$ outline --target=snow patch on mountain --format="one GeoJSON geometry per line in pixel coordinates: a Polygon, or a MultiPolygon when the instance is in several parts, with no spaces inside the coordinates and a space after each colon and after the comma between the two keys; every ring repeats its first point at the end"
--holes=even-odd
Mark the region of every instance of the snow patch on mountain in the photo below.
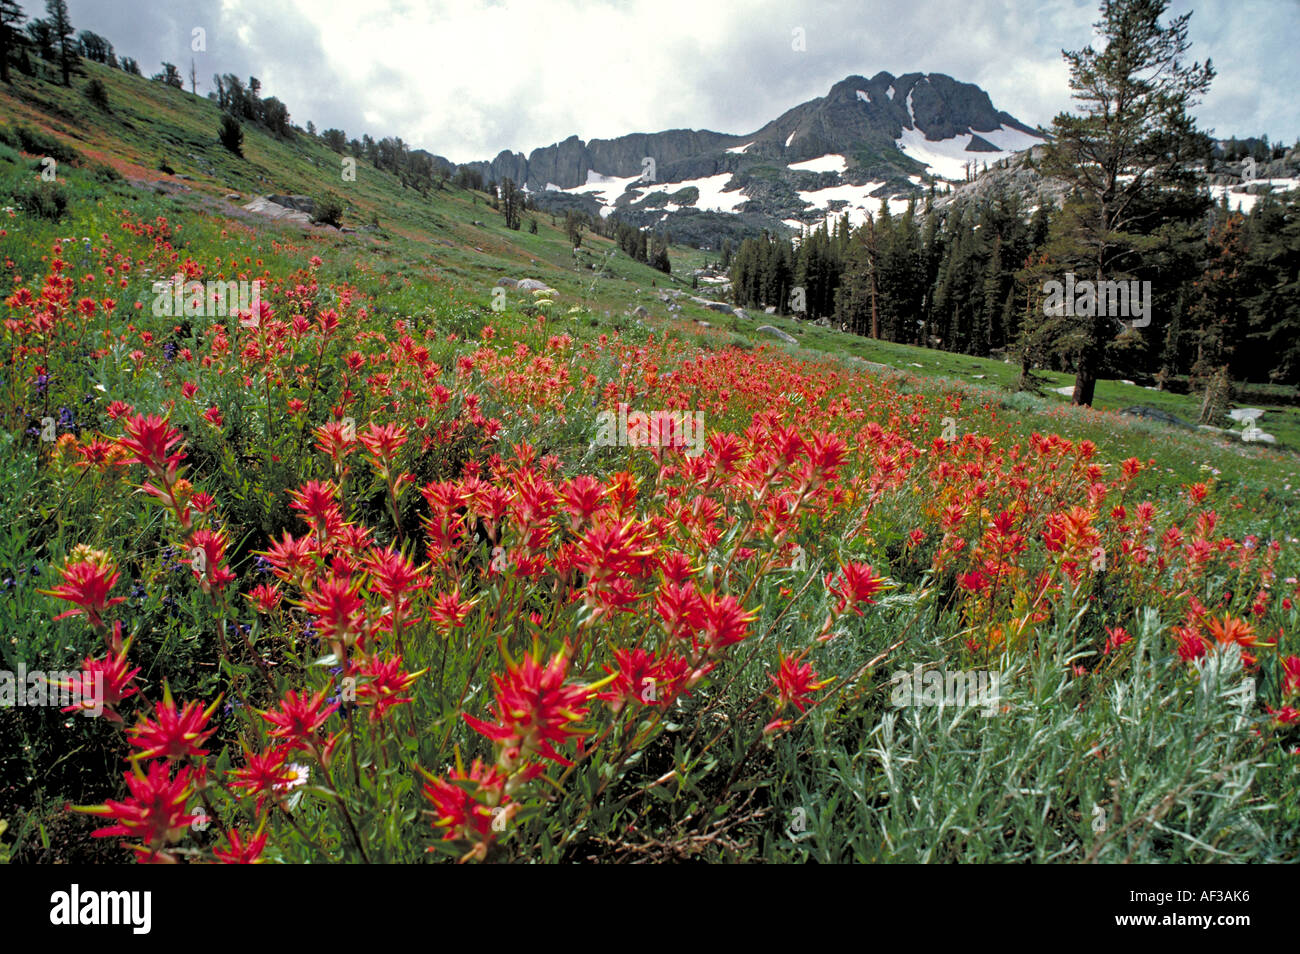
{"type": "MultiPolygon", "coordinates": [[[[698,190],[698,198],[692,206],[684,206],[669,202],[663,207],[669,211],[676,211],[684,207],[692,207],[700,211],[735,212],[748,198],[740,191],[727,191],[726,186],[731,183],[732,175],[729,171],[712,176],[669,183],[658,183],[631,190],[637,201],[657,192],[676,193],[681,190],[693,187],[698,190]]],[[[609,215],[608,211],[602,209],[602,216],[609,215]]]]}
{"type": "Polygon", "coordinates": [[[789,169],[798,171],[821,172],[832,172],[843,173],[847,168],[847,161],[843,155],[829,154],[823,156],[795,163],[787,164],[789,169]]]}
{"type": "Polygon", "coordinates": [[[1017,152],[1042,143],[1042,139],[1016,130],[1002,127],[991,132],[965,133],[937,141],[929,140],[919,128],[904,129],[897,143],[899,150],[929,167],[932,173],[946,179],[963,180],[966,175],[966,164],[974,159],[980,169],[985,164],[991,165],[1017,152]],[[967,149],[976,135],[997,147],[998,151],[974,151],[967,149]]]}
{"type": "Polygon", "coordinates": [[[754,143],[752,141],[743,145],[729,148],[725,150],[727,153],[742,154],[746,152],[754,143]]]}
{"type": "MultiPolygon", "coordinates": [[[[1260,195],[1237,191],[1241,186],[1217,185],[1209,185],[1210,193],[1215,202],[1220,202],[1225,194],[1227,196],[1229,208],[1248,215],[1259,200],[1260,195]]],[[[1275,178],[1263,180],[1253,180],[1250,185],[1271,186],[1275,195],[1300,188],[1300,179],[1292,178],[1275,178]]]]}
{"type": "MultiPolygon", "coordinates": [[[[628,185],[634,182],[641,181],[641,176],[620,177],[606,176],[589,169],[587,173],[587,182],[583,185],[563,190],[572,194],[587,194],[597,199],[603,206],[611,207],[615,201],[625,190],[628,185]]],[[[601,216],[608,216],[608,212],[602,208],[601,216]]]]}
{"type": "MultiPolygon", "coordinates": [[[[863,224],[869,215],[875,215],[880,206],[880,200],[870,194],[885,185],[881,180],[858,185],[847,184],[816,190],[798,192],[800,198],[810,203],[816,210],[824,212],[826,218],[837,219],[847,213],[851,224],[855,226],[863,224]],[[831,203],[844,203],[833,208],[831,203]]],[[[908,203],[907,198],[890,198],[887,203],[891,214],[898,214],[906,210],[908,203]]],[[[800,229],[803,225],[794,220],[784,221],[800,229]]]]}
{"type": "Polygon", "coordinates": [[[700,194],[693,207],[702,211],[737,212],[739,206],[748,199],[741,191],[726,191],[725,187],[731,182],[732,177],[731,173],[722,173],[717,175],[674,183],[671,192],[691,187],[697,188],[700,194]]]}

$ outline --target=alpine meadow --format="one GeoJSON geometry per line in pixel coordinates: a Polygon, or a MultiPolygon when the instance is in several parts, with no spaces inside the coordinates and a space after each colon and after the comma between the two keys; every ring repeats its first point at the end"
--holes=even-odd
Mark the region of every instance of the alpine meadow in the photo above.
{"type": "MultiPolygon", "coordinates": [[[[702,12],[698,53],[668,52],[684,21],[595,3],[571,24],[586,46],[561,49],[546,23],[581,7],[443,3],[353,28],[349,3],[279,5],[219,4],[0,0],[0,862],[27,864],[729,863],[1198,864],[1300,862],[1300,147],[1288,114],[1240,110],[1243,82],[1295,89],[1293,62],[1236,62],[1226,5],[1155,0],[1045,1],[1041,17],[991,21],[1008,63],[977,74],[942,9],[1002,11],[1028,3],[924,4],[934,42],[871,40],[903,4],[732,1],[702,12]],[[663,70],[644,70],[640,43],[663,43],[663,70]],[[816,17],[833,6],[844,36],[816,17]]],[[[1283,3],[1250,33],[1295,34],[1298,9],[1283,3]]],[[[135,924],[166,916],[157,898],[135,924]]],[[[60,874],[65,907],[81,888],[60,874]]]]}

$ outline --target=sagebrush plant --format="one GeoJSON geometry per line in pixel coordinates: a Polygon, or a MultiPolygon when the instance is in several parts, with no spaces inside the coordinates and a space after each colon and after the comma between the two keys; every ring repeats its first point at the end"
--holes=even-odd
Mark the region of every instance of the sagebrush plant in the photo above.
{"type": "Polygon", "coordinates": [[[697,348],[680,334],[577,332],[580,320],[547,296],[500,315],[443,292],[433,304],[370,274],[331,275],[329,259],[280,240],[264,250],[251,230],[94,208],[101,229],[70,238],[24,216],[7,297],[1,399],[4,482],[5,664],[103,673],[104,719],[14,709],[3,730],[21,770],[0,812],[13,825],[19,858],[121,857],[152,861],[674,860],[1131,861],[1296,859],[1296,560],[1273,529],[1279,515],[1212,478],[1169,489],[1152,461],[1030,429],[969,389],[757,349],[697,348]],[[891,704],[889,673],[913,667],[1000,673],[998,710],[891,704]],[[598,443],[598,414],[620,407],[703,412],[705,450],[598,443]],[[257,314],[157,313],[154,281],[262,281],[257,314]]]}

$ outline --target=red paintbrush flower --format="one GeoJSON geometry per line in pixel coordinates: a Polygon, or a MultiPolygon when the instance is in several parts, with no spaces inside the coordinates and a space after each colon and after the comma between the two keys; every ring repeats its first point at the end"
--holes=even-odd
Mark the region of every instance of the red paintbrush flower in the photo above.
{"type": "Polygon", "coordinates": [[[91,467],[102,472],[112,465],[125,463],[121,459],[123,455],[119,444],[102,438],[95,438],[75,448],[82,459],[76,462],[75,467],[91,467]]]}
{"type": "Polygon", "coordinates": [[[332,576],[318,584],[299,605],[314,617],[317,629],[322,639],[346,647],[352,646],[365,634],[365,603],[356,593],[351,579],[332,576]]]}
{"type": "Polygon", "coordinates": [[[445,829],[442,840],[466,840],[474,842],[487,842],[493,837],[493,822],[499,811],[503,809],[505,778],[495,767],[486,767],[476,759],[467,773],[461,766],[450,773],[446,779],[430,777],[422,791],[434,808],[433,827],[445,829]]]}
{"type": "Polygon", "coordinates": [[[197,816],[187,813],[186,805],[193,793],[193,772],[188,766],[180,767],[172,778],[167,761],[156,761],[149,764],[147,771],[142,774],[137,763],[124,775],[130,794],[124,801],[108,799],[102,806],[78,807],[74,811],[113,817],[117,824],[93,831],[91,837],[110,837],[118,835],[139,839],[148,851],[154,852],[181,839],[197,816]]]}
{"type": "Polygon", "coordinates": [[[834,580],[832,574],[826,574],[825,584],[829,592],[837,598],[836,609],[837,614],[841,614],[850,608],[861,616],[860,604],[873,605],[876,601],[872,598],[884,588],[884,578],[878,577],[870,565],[858,562],[851,562],[841,566],[839,580],[834,580]]]}
{"type": "Polygon", "coordinates": [[[357,441],[354,427],[346,426],[343,421],[331,421],[315,429],[313,433],[317,441],[316,446],[318,450],[329,455],[334,464],[341,464],[354,447],[357,441]]]}
{"type": "Polygon", "coordinates": [[[756,618],[757,613],[746,613],[734,597],[728,595],[719,597],[715,594],[704,596],[703,627],[709,651],[717,652],[745,639],[748,634],[748,624],[756,618]]]}
{"type": "Polygon", "coordinates": [[[223,533],[200,528],[191,535],[188,545],[191,570],[205,592],[222,589],[226,585],[236,579],[236,575],[223,565],[225,549],[227,544],[223,533]]]}
{"type": "Polygon", "coordinates": [[[74,603],[77,607],[55,616],[56,620],[75,615],[86,615],[91,626],[98,628],[102,625],[102,613],[112,606],[124,601],[124,597],[108,599],[108,594],[121,577],[112,565],[107,555],[99,551],[81,550],[87,557],[68,564],[60,570],[64,582],[50,590],[42,590],[38,592],[74,603]]]}
{"type": "Polygon", "coordinates": [[[307,576],[316,566],[316,543],[310,535],[296,539],[285,530],[280,541],[272,543],[270,549],[256,554],[264,557],[272,566],[277,577],[287,581],[293,581],[297,578],[307,576]]]}
{"type": "Polygon", "coordinates": [[[516,665],[507,660],[506,676],[492,675],[496,686],[495,722],[491,723],[463,713],[464,720],[474,729],[502,746],[501,768],[511,772],[524,760],[534,754],[567,766],[573,763],[557,752],[554,746],[585,733],[572,727],[587,714],[586,701],[591,693],[586,686],[564,685],[569,659],[560,651],[543,668],[531,654],[524,657],[522,664],[516,665]]]}
{"type": "Polygon", "coordinates": [[[1207,644],[1203,637],[1192,627],[1180,627],[1175,629],[1175,637],[1177,644],[1177,651],[1180,658],[1185,662],[1191,662],[1206,655],[1208,649],[1207,644]]]}
{"type": "Polygon", "coordinates": [[[245,749],[245,765],[231,773],[229,785],[232,789],[245,789],[258,795],[257,814],[261,813],[266,799],[277,795],[284,785],[294,778],[294,773],[285,762],[292,749],[288,746],[275,746],[260,754],[255,754],[245,749]]]}
{"type": "Polygon", "coordinates": [[[592,476],[583,474],[576,477],[564,488],[561,495],[567,512],[570,516],[570,526],[574,531],[591,519],[604,504],[605,488],[603,484],[592,476]]]}
{"type": "Polygon", "coordinates": [[[279,604],[282,598],[281,592],[277,584],[260,584],[244,595],[255,607],[260,614],[270,614],[279,604]]]}
{"type": "Polygon", "coordinates": [[[402,671],[402,656],[397,656],[383,661],[376,657],[370,659],[356,673],[363,681],[358,683],[356,691],[358,704],[371,707],[370,720],[378,722],[393,705],[412,702],[411,697],[402,695],[426,670],[410,673],[402,671]]]}
{"type": "Polygon", "coordinates": [[[602,582],[608,579],[629,576],[639,577],[645,575],[646,559],[655,552],[647,543],[644,528],[633,519],[621,524],[609,522],[598,523],[583,537],[579,538],[579,546],[575,554],[574,563],[593,582],[602,582]]]}
{"type": "Polygon", "coordinates": [[[705,620],[705,604],[692,582],[681,583],[666,581],[655,593],[655,611],[665,623],[670,638],[682,638],[702,628],[705,620]]]}
{"type": "Polygon", "coordinates": [[[357,437],[371,455],[372,461],[377,470],[386,473],[401,447],[407,442],[407,435],[405,427],[395,424],[380,425],[372,422],[366,430],[357,437]]]}
{"type": "Polygon", "coordinates": [[[657,659],[654,653],[640,649],[619,649],[614,651],[616,668],[605,666],[605,671],[615,676],[606,691],[597,694],[599,698],[609,703],[612,710],[617,712],[629,701],[648,706],[667,706],[675,699],[690,668],[688,660],[673,656],[657,659]]]}
{"type": "Polygon", "coordinates": [[[429,619],[445,631],[465,626],[465,620],[478,600],[462,601],[458,586],[450,593],[441,593],[436,596],[429,613],[429,619]]]}
{"type": "Polygon", "coordinates": [[[1282,664],[1284,679],[1283,687],[1284,695],[1289,695],[1300,692],[1300,656],[1288,656],[1282,660],[1282,664]]]}
{"type": "Polygon", "coordinates": [[[182,452],[171,453],[172,447],[183,439],[181,433],[172,427],[166,418],[154,415],[147,416],[136,414],[125,421],[127,436],[119,439],[119,444],[131,454],[126,463],[140,463],[154,475],[170,483],[174,482],[178,466],[185,456],[182,452]]]}
{"type": "MultiPolygon", "coordinates": [[[[82,671],[62,685],[82,701],[77,705],[63,707],[62,712],[85,711],[93,713],[101,707],[104,714],[112,721],[120,723],[124,721],[115,709],[123,700],[137,693],[139,689],[131,684],[141,668],[127,669],[126,656],[131,641],[127,640],[121,647],[117,654],[101,660],[88,657],[83,661],[82,671]]],[[[116,625],[115,637],[120,638],[120,624],[116,625]]]]}
{"type": "Polygon", "coordinates": [[[215,729],[204,730],[220,701],[220,697],[204,710],[198,701],[187,702],[178,711],[168,686],[164,683],[164,700],[155,704],[154,719],[143,715],[137,725],[127,731],[130,745],[142,749],[131,758],[138,759],[161,758],[171,760],[179,760],[206,755],[209,751],[199,747],[214,733],[215,729]]]}
{"type": "Polygon", "coordinates": [[[1210,618],[1205,625],[1218,644],[1224,645],[1235,643],[1244,648],[1254,645],[1256,641],[1254,627],[1245,621],[1226,614],[1218,619],[1210,618]]]}
{"type": "Polygon", "coordinates": [[[290,490],[289,494],[293,501],[289,508],[301,511],[316,527],[327,526],[341,516],[336,498],[337,488],[333,482],[312,480],[306,483],[298,490],[290,490]]]}
{"type": "Polygon", "coordinates": [[[1300,723],[1300,711],[1294,707],[1289,705],[1285,705],[1276,710],[1267,705],[1265,707],[1269,714],[1273,716],[1276,723],[1280,725],[1287,725],[1296,723],[1300,723]]]}
{"type": "Polygon", "coordinates": [[[371,591],[379,595],[387,602],[396,601],[411,591],[420,589],[423,585],[419,580],[425,566],[415,567],[403,553],[390,546],[381,549],[376,547],[369,553],[365,562],[365,569],[369,572],[371,579],[371,591]]]}
{"type": "Polygon", "coordinates": [[[246,840],[242,837],[237,829],[231,829],[227,834],[228,848],[224,850],[220,849],[214,849],[214,855],[221,862],[225,864],[253,864],[260,863],[260,856],[265,847],[269,834],[260,831],[246,840]]]}
{"type": "Polygon", "coordinates": [[[1131,641],[1132,638],[1123,627],[1117,627],[1113,628],[1107,627],[1106,631],[1108,635],[1103,652],[1104,655],[1131,641]]]}
{"type": "Polygon", "coordinates": [[[828,685],[831,679],[819,681],[810,663],[800,663],[800,657],[788,657],[781,653],[777,675],[768,675],[777,690],[781,707],[791,703],[802,713],[810,702],[812,693],[821,689],[828,685]]]}
{"type": "Polygon", "coordinates": [[[282,700],[278,710],[260,712],[261,716],[274,727],[269,732],[271,737],[286,740],[289,752],[299,749],[318,750],[323,746],[327,751],[330,746],[319,738],[319,730],[339,706],[337,702],[325,706],[326,690],[321,690],[314,695],[309,695],[305,690],[301,693],[290,690],[282,700]]]}

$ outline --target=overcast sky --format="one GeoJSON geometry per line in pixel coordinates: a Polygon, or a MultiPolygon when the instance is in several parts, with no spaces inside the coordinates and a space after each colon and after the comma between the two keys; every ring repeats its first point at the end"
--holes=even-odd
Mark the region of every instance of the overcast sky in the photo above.
{"type": "MultiPolygon", "coordinates": [[[[295,123],[343,127],[350,137],[393,135],[458,162],[493,158],[502,148],[526,152],[575,134],[587,139],[684,127],[746,134],[851,74],[941,72],[985,88],[996,105],[1031,125],[1046,124],[1071,102],[1061,51],[1088,45],[1099,5],[1093,0],[507,0],[67,0],[75,27],[102,33],[149,75],[168,59],[187,75],[193,57],[204,95],[215,72],[259,76],[264,93],[284,100],[295,123]],[[194,28],[205,30],[206,51],[192,52],[194,28]]],[[[1219,74],[1196,116],[1219,137],[1265,133],[1290,144],[1300,137],[1300,0],[1172,0],[1171,15],[1191,10],[1191,58],[1210,58],[1219,74]]],[[[29,15],[44,15],[42,0],[21,0],[29,15]]]]}

